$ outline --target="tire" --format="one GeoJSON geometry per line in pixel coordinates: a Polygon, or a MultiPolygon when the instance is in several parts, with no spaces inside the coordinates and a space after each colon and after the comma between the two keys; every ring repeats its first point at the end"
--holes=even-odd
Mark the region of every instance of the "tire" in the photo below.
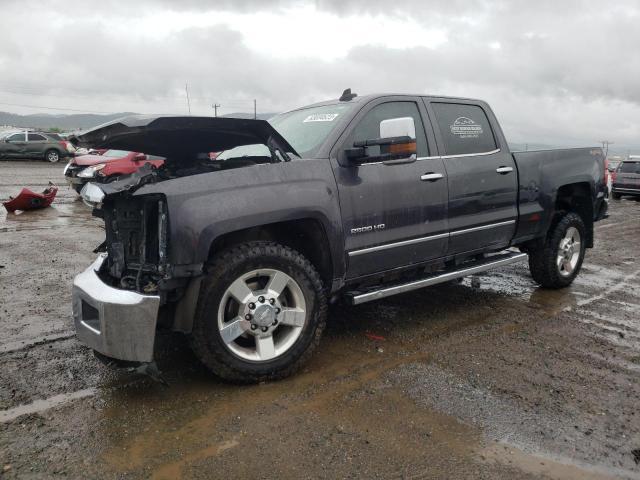
{"type": "Polygon", "coordinates": [[[300,253],[290,248],[273,242],[255,241],[238,245],[222,252],[212,260],[200,291],[191,338],[191,346],[196,356],[217,376],[235,383],[253,383],[284,378],[294,373],[308,360],[319,343],[326,322],[327,296],[318,273],[312,264],[300,253]]]}
{"type": "Polygon", "coordinates": [[[61,156],[59,151],[55,149],[50,149],[45,152],[44,157],[45,160],[51,163],[56,163],[60,160],[61,156]]]}
{"type": "Polygon", "coordinates": [[[529,249],[529,267],[533,279],[543,287],[553,289],[565,288],[571,284],[581,269],[585,253],[586,228],[581,217],[574,212],[558,212],[553,222],[543,245],[538,248],[529,249]]]}
{"type": "Polygon", "coordinates": [[[615,193],[614,191],[611,195],[613,199],[617,200],[621,199],[622,195],[619,193],[615,193]]]}

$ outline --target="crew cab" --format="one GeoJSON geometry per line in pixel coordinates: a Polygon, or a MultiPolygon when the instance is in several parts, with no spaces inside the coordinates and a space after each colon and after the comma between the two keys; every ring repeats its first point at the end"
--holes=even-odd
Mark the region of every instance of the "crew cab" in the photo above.
{"type": "Polygon", "coordinates": [[[208,117],[128,117],[83,134],[76,141],[87,146],[142,151],[167,158],[162,168],[147,167],[109,184],[88,183],[82,190],[83,199],[94,206],[94,215],[104,218],[106,237],[96,261],[73,281],[73,311],[78,338],[105,357],[137,362],[153,362],[156,329],[163,327],[188,334],[195,354],[212,372],[229,381],[250,382],[286,377],[302,365],[318,345],[325,323],[328,303],[340,301],[356,305],[528,259],[532,278],[544,288],[568,287],[580,270],[586,249],[594,246],[594,223],[607,215],[604,156],[600,147],[511,153],[498,122],[488,103],[474,99],[395,94],[358,96],[347,89],[340,98],[289,111],[267,121],[208,117]],[[223,152],[212,161],[206,152],[223,152]]]}

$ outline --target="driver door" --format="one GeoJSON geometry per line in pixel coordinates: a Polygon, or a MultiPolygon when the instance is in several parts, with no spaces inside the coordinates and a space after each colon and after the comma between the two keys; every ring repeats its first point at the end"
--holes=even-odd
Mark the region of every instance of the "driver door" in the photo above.
{"type": "Polygon", "coordinates": [[[346,277],[354,278],[422,262],[445,255],[448,245],[447,210],[447,181],[443,161],[439,158],[430,158],[430,147],[434,149],[435,141],[424,107],[411,97],[392,97],[375,101],[369,104],[356,116],[338,144],[334,166],[338,188],[348,264],[346,277]],[[351,164],[345,151],[370,140],[381,138],[381,125],[409,118],[413,119],[417,154],[403,160],[375,161],[376,151],[367,153],[373,157],[371,161],[364,157],[358,165],[351,164]],[[430,127],[426,131],[425,123],[430,127]]]}
{"type": "Polygon", "coordinates": [[[11,135],[7,137],[5,141],[4,150],[5,156],[15,158],[22,158],[26,156],[26,134],[23,132],[19,132],[11,135]]]}

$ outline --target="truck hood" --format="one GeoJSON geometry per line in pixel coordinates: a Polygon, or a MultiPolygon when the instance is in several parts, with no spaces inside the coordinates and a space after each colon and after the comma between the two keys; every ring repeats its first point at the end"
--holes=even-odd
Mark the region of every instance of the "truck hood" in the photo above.
{"type": "Polygon", "coordinates": [[[263,144],[280,150],[286,158],[288,152],[298,156],[294,149],[267,121],[261,120],[231,118],[135,115],[121,118],[104,124],[71,138],[70,141],[76,146],[134,151],[165,157],[167,167],[186,167],[194,164],[198,161],[198,154],[221,151],[244,145],[263,144]]]}

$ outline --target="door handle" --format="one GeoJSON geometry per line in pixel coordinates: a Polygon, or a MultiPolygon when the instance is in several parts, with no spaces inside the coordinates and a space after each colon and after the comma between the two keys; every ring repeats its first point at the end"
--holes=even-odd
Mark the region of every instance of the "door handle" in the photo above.
{"type": "Polygon", "coordinates": [[[508,174],[509,173],[513,171],[513,167],[505,166],[501,166],[496,169],[496,172],[502,175],[508,174]]]}
{"type": "Polygon", "coordinates": [[[420,179],[423,181],[429,181],[433,182],[443,178],[443,174],[439,173],[430,172],[422,175],[421,175],[420,179]]]}

